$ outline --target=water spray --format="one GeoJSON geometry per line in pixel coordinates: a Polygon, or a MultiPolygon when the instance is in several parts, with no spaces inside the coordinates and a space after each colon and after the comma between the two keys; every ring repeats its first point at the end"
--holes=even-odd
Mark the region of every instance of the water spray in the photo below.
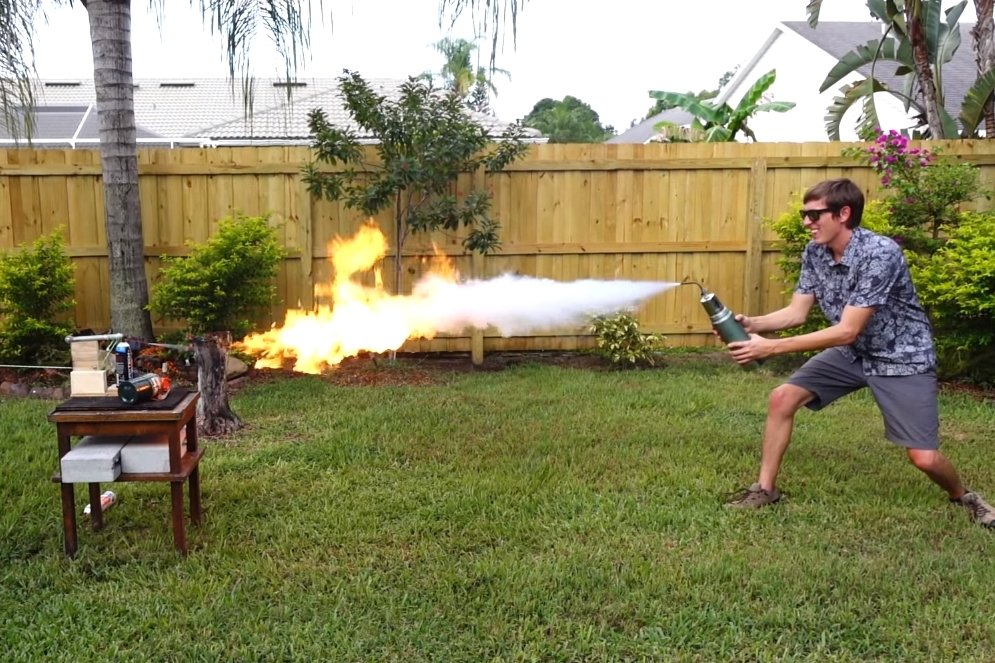
{"type": "MultiPolygon", "coordinates": [[[[709,316],[713,328],[724,343],[749,340],[750,336],[741,323],[737,321],[734,312],[724,305],[714,293],[710,292],[698,282],[685,279],[680,285],[696,285],[700,291],[700,302],[709,316]]],[[[759,363],[759,359],[756,362],[752,361],[743,366],[749,367],[755,363],[759,363]]]]}

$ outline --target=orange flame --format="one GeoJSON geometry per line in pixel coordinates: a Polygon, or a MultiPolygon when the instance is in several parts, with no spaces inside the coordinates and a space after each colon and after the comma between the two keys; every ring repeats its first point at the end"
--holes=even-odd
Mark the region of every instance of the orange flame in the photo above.
{"type": "Polygon", "coordinates": [[[255,365],[260,368],[280,368],[287,359],[295,359],[293,370],[315,374],[363,351],[384,352],[398,349],[409,338],[432,338],[437,330],[419,311],[421,301],[436,289],[456,282],[458,275],[450,260],[436,249],[429,275],[418,284],[416,296],[392,295],[383,290],[380,270],[374,267],[387,253],[387,240],[375,225],[365,225],[350,239],[335,238],[328,245],[335,277],[330,288],[315,289],[320,294],[328,294],[333,301],[332,305],[320,305],[313,311],[297,309],[288,310],[282,327],[275,327],[265,332],[248,336],[235,346],[259,357],[255,365]],[[375,287],[365,286],[354,278],[357,274],[374,269],[375,287]]]}

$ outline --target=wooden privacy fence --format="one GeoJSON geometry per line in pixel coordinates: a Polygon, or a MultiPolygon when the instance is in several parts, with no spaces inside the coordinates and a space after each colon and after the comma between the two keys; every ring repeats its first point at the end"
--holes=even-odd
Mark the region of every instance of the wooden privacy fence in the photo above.
{"type": "MultiPolygon", "coordinates": [[[[462,176],[456,188],[486,187],[493,196],[492,214],[501,224],[502,250],[484,258],[464,252],[461,232],[409,237],[404,250],[401,292],[408,292],[425,270],[434,245],[451,258],[462,275],[486,278],[506,273],[568,281],[578,279],[699,280],[737,311],[756,314],[780,305],[786,298],[776,263],[776,238],[763,220],[779,216],[809,185],[828,177],[850,176],[872,196],[879,190],[873,173],[841,155],[847,143],[720,144],[582,145],[539,145],[503,172],[462,176]]],[[[300,167],[311,158],[304,147],[247,147],[139,151],[140,196],[148,276],[154,289],[161,257],[187,254],[190,244],[208,240],[220,219],[237,210],[250,215],[269,214],[288,253],[278,277],[279,302],[258,322],[281,324],[288,308],[310,308],[321,302],[321,285],[331,278],[328,241],[337,236],[351,236],[366,218],[336,202],[311,199],[300,179],[300,167]]],[[[104,228],[99,152],[88,150],[64,150],[0,149],[0,251],[8,251],[62,226],[76,271],[76,326],[101,331],[109,327],[107,250],[104,228]]],[[[643,331],[663,333],[671,346],[700,346],[715,343],[693,288],[678,288],[653,297],[637,314],[643,331]]],[[[502,338],[493,330],[477,336],[475,350],[568,350],[591,346],[592,339],[586,329],[552,329],[524,337],[502,338]]],[[[942,144],[943,153],[980,165],[987,186],[995,179],[995,143],[983,141],[956,141],[942,144]]],[[[405,351],[470,351],[473,335],[408,341],[405,351]]],[[[392,226],[386,215],[376,220],[390,239],[392,226]]]]}

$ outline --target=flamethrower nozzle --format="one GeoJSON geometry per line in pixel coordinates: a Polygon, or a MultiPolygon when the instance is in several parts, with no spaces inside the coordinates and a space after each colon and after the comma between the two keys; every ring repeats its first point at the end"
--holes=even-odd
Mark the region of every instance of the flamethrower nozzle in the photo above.
{"type": "Polygon", "coordinates": [[[680,284],[681,286],[686,285],[694,285],[699,287],[702,296],[704,297],[708,292],[703,285],[696,281],[688,279],[684,279],[680,284]]]}

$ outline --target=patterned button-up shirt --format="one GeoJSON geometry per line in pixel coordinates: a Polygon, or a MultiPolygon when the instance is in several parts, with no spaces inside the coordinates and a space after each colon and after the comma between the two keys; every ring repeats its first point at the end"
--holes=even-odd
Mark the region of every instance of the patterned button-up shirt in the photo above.
{"type": "Polygon", "coordinates": [[[837,263],[828,247],[811,241],[803,251],[801,273],[796,292],[815,296],[826,318],[834,325],[839,324],[844,306],[873,307],[876,311],[853,344],[844,348],[853,361],[861,360],[865,375],[908,375],[924,373],[936,368],[936,358],[930,323],[919,301],[902,251],[894,241],[857,226],[845,249],[841,261],[837,263]]]}

